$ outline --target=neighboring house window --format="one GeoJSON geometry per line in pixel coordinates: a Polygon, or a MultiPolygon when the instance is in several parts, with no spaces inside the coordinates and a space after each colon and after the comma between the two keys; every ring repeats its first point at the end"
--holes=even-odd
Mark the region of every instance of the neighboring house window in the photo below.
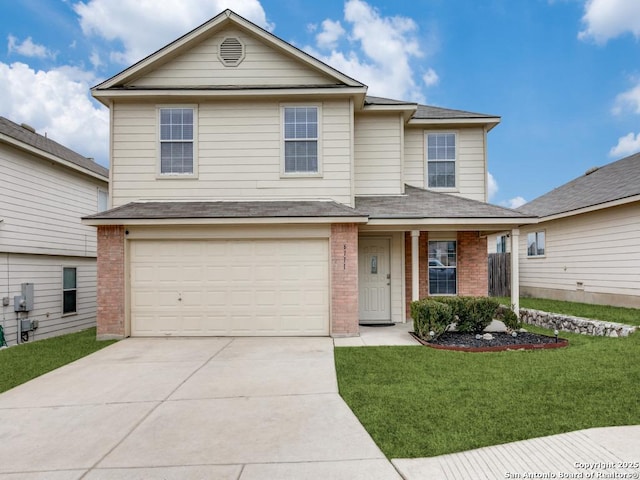
{"type": "Polygon", "coordinates": [[[538,232],[534,232],[528,233],[527,240],[527,256],[531,257],[536,256],[545,256],[545,232],[543,231],[538,232]]]}
{"type": "Polygon", "coordinates": [[[74,267],[63,267],[63,314],[75,313],[77,310],[77,269],[74,267]]]}
{"type": "Polygon", "coordinates": [[[507,252],[506,243],[507,245],[506,239],[506,235],[502,235],[497,237],[496,248],[496,252],[499,253],[505,253],[507,252]]]}
{"type": "Polygon", "coordinates": [[[194,108],[160,108],[160,174],[165,175],[194,175],[194,108]]]}
{"type": "Polygon", "coordinates": [[[108,208],[108,192],[104,190],[100,189],[98,189],[97,198],[97,212],[102,212],[107,210],[108,208]]]}
{"type": "Polygon", "coordinates": [[[428,188],[456,188],[456,133],[428,133],[426,141],[427,145],[427,182],[428,188]]]}
{"type": "Polygon", "coordinates": [[[451,240],[449,241],[428,241],[429,283],[429,295],[456,295],[457,291],[457,262],[456,241],[451,240]]]}
{"type": "Polygon", "coordinates": [[[284,128],[284,173],[288,174],[295,173],[319,173],[318,145],[319,141],[319,107],[293,106],[284,108],[283,118],[284,128]]]}

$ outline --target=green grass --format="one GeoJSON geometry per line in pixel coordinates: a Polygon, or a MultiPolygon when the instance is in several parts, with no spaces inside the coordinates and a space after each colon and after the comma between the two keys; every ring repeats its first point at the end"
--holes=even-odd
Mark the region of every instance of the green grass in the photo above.
{"type": "Polygon", "coordinates": [[[10,389],[14,387],[112,344],[115,341],[96,341],[96,329],[93,328],[79,332],[23,344],[0,350],[0,393],[10,389]]]}
{"type": "MultiPolygon", "coordinates": [[[[580,303],[538,298],[520,298],[520,307],[540,310],[548,312],[558,313],[587,318],[633,325],[640,326],[640,309],[580,303]]],[[[500,302],[506,305],[510,305],[510,298],[506,297],[496,297],[500,302]]]]}
{"type": "MultiPolygon", "coordinates": [[[[640,333],[624,338],[589,337],[562,333],[570,342],[570,347],[552,350],[473,353],[437,350],[426,347],[385,347],[335,348],[335,355],[340,393],[388,458],[427,457],[593,427],[640,424],[640,333]]],[[[530,331],[550,333],[546,330],[527,325],[530,331]]]]}

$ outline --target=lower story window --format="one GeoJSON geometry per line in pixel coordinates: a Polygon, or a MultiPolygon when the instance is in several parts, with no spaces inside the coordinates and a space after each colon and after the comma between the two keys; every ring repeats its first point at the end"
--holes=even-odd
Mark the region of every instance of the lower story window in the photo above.
{"type": "Polygon", "coordinates": [[[531,257],[536,256],[545,256],[545,232],[543,231],[538,232],[534,232],[528,233],[527,240],[527,256],[531,257]]]}
{"type": "Polygon", "coordinates": [[[63,314],[74,313],[77,311],[77,269],[74,267],[65,267],[63,270],[63,314]]]}
{"type": "Polygon", "coordinates": [[[429,264],[428,270],[429,274],[429,295],[457,295],[457,262],[456,241],[451,240],[449,241],[428,241],[428,248],[429,254],[428,258],[429,264]]]}

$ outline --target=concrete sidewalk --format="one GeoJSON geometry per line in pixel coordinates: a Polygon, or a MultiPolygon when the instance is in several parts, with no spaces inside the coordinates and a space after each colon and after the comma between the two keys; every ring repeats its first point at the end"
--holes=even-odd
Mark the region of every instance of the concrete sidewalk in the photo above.
{"type": "Polygon", "coordinates": [[[0,395],[0,479],[85,479],[227,479],[231,480],[276,479],[362,479],[397,480],[401,478],[338,394],[331,338],[246,338],[156,339],[127,339],[0,395]]]}

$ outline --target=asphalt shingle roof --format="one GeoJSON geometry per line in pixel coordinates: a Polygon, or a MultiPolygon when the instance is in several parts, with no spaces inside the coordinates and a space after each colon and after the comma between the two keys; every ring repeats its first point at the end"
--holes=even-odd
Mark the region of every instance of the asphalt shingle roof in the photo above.
{"type": "Polygon", "coordinates": [[[347,206],[331,201],[216,201],[210,202],[198,201],[196,202],[134,202],[103,212],[86,217],[86,219],[113,220],[203,218],[268,218],[291,217],[365,217],[367,216],[347,206]]]}
{"type": "Polygon", "coordinates": [[[0,117],[0,133],[12,138],[23,143],[76,165],[104,177],[108,179],[109,174],[108,169],[98,164],[92,160],[42,135],[33,132],[11,121],[4,117],[0,117]]]}
{"type": "Polygon", "coordinates": [[[514,218],[530,218],[531,216],[518,211],[470,199],[422,189],[407,185],[405,185],[405,195],[397,196],[388,196],[356,197],[356,209],[362,213],[367,215],[372,219],[412,219],[435,218],[495,218],[499,219],[514,218]]]}
{"type": "Polygon", "coordinates": [[[640,194],[640,152],[599,168],[591,173],[583,175],[541,196],[518,208],[521,212],[533,214],[543,217],[572,211],[634,196],[640,194]]]}
{"type": "MultiPolygon", "coordinates": [[[[468,119],[499,118],[499,116],[451,109],[433,106],[417,104],[417,110],[413,117],[415,119],[468,119]]],[[[372,96],[366,96],[365,101],[365,105],[416,105],[415,103],[404,101],[372,96]]]]}

